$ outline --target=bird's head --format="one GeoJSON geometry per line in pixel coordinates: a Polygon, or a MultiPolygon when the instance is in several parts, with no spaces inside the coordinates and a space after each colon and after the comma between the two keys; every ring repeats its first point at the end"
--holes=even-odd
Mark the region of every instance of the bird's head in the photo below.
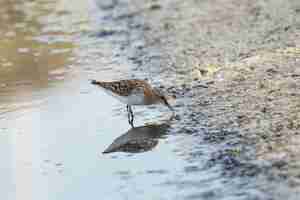
{"type": "Polygon", "coordinates": [[[174,112],[174,111],[173,107],[169,104],[166,97],[160,90],[156,89],[154,89],[155,93],[158,98],[159,103],[160,103],[166,106],[172,111],[174,112]]]}

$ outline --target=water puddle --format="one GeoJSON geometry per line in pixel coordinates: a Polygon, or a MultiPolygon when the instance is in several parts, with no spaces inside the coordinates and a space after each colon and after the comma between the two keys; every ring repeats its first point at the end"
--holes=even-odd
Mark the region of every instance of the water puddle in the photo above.
{"type": "Polygon", "coordinates": [[[217,169],[206,170],[204,161],[209,159],[205,153],[210,151],[209,146],[200,143],[195,136],[186,134],[168,136],[173,123],[164,123],[169,114],[162,108],[133,108],[136,115],[136,128],[131,129],[127,122],[126,107],[116,100],[89,84],[89,79],[112,80],[132,78],[131,62],[121,56],[128,41],[128,27],[120,22],[114,25],[113,18],[124,18],[124,13],[118,13],[113,16],[108,14],[117,2],[109,3],[80,0],[71,2],[64,0],[18,1],[0,2],[0,24],[1,28],[0,55],[0,153],[3,163],[0,168],[0,186],[5,192],[0,194],[3,199],[60,200],[73,199],[146,199],[177,199],[218,198],[218,190],[223,191],[221,175],[217,169]]]}

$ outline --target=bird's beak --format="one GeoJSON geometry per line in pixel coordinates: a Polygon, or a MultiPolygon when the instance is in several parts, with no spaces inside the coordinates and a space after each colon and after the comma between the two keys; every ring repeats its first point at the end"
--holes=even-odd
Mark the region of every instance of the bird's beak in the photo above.
{"type": "Polygon", "coordinates": [[[173,108],[168,102],[164,96],[163,100],[165,105],[173,112],[175,112],[175,110],[173,108]]]}
{"type": "Polygon", "coordinates": [[[175,110],[173,109],[174,108],[169,105],[171,104],[166,104],[169,109],[173,112],[175,112],[175,110]]]}

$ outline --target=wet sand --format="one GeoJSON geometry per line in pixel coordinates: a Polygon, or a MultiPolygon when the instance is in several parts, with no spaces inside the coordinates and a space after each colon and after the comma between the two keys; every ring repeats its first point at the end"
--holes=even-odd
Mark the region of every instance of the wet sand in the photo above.
{"type": "MultiPolygon", "coordinates": [[[[238,199],[297,199],[299,195],[299,180],[298,176],[299,166],[298,158],[299,152],[297,147],[299,142],[299,92],[298,70],[299,62],[299,1],[262,1],[258,0],[254,1],[217,0],[217,1],[137,1],[131,2],[131,13],[139,13],[132,21],[143,24],[145,28],[143,33],[145,46],[140,53],[143,65],[139,68],[157,72],[157,77],[164,84],[170,84],[166,89],[177,96],[178,102],[184,102],[179,108],[181,117],[178,121],[179,131],[193,135],[202,134],[206,143],[215,146],[208,163],[209,167],[222,167],[224,177],[231,178],[233,196],[238,199]],[[235,185],[236,181],[241,183],[235,185]]],[[[223,199],[231,199],[230,195],[224,195],[223,199]]],[[[196,195],[195,199],[204,198],[196,195]]],[[[215,196],[210,198],[221,199],[215,196]]]]}

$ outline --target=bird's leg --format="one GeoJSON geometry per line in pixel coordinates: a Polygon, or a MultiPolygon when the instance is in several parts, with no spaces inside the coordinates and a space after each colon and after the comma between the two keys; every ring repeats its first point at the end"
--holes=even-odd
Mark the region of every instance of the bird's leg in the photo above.
{"type": "Polygon", "coordinates": [[[128,105],[126,107],[127,109],[128,121],[129,125],[131,121],[130,109],[130,106],[128,105]]]}
{"type": "Polygon", "coordinates": [[[133,129],[134,127],[133,123],[134,119],[133,110],[132,112],[131,106],[127,105],[128,118],[128,122],[131,126],[133,129]]]}
{"type": "Polygon", "coordinates": [[[133,112],[131,106],[129,106],[130,120],[129,124],[133,127],[131,128],[134,128],[133,121],[134,121],[134,117],[133,112]]]}
{"type": "Polygon", "coordinates": [[[130,123],[132,127],[133,129],[134,127],[133,123],[134,119],[133,111],[132,110],[130,106],[130,108],[131,119],[131,123],[130,123]]]}

